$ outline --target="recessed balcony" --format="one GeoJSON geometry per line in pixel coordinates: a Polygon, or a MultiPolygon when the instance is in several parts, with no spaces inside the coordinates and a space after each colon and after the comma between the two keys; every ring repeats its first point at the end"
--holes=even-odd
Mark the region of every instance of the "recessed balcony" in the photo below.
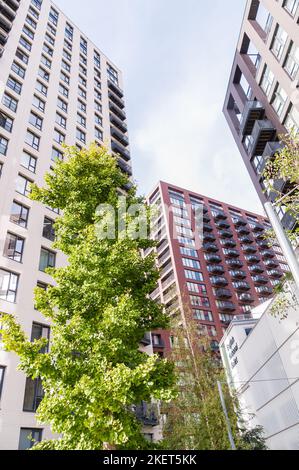
{"type": "Polygon", "coordinates": [[[125,105],[125,103],[123,99],[116,96],[113,92],[109,90],[108,93],[109,99],[117,106],[122,110],[124,109],[125,105]]]}
{"type": "Polygon", "coordinates": [[[233,297],[232,296],[232,292],[228,289],[216,289],[215,291],[215,295],[216,297],[221,299],[225,298],[225,299],[233,297]]]}
{"type": "Polygon", "coordinates": [[[269,242],[265,239],[261,239],[263,240],[258,240],[257,243],[260,248],[269,248],[269,242]]]}
{"type": "Polygon", "coordinates": [[[114,83],[110,80],[108,80],[108,88],[114,92],[119,98],[123,98],[124,95],[122,90],[114,83]]]}
{"type": "Polygon", "coordinates": [[[268,142],[274,140],[276,134],[276,130],[274,126],[271,121],[267,120],[259,120],[255,122],[250,140],[248,144],[248,148],[247,148],[250,159],[251,158],[258,155],[262,155],[268,142]]]}
{"type": "Polygon", "coordinates": [[[234,286],[236,290],[241,291],[247,291],[251,289],[250,284],[246,281],[240,281],[236,283],[235,282],[234,286]]]}
{"type": "Polygon", "coordinates": [[[216,240],[216,237],[211,233],[204,233],[203,236],[203,241],[206,242],[212,242],[216,240]]]}
{"type": "Polygon", "coordinates": [[[209,215],[207,214],[203,214],[203,221],[209,223],[211,219],[209,215]]]}
{"type": "Polygon", "coordinates": [[[228,282],[226,278],[222,276],[215,276],[211,278],[211,282],[214,287],[223,286],[227,286],[228,284],[228,282]]]}
{"type": "Polygon", "coordinates": [[[233,238],[233,233],[231,231],[227,230],[223,230],[219,231],[219,234],[221,238],[233,238]]]}
{"type": "Polygon", "coordinates": [[[121,120],[114,115],[115,114],[110,114],[110,122],[120,130],[121,132],[126,133],[127,131],[127,127],[126,123],[121,120]]]}
{"type": "Polygon", "coordinates": [[[203,226],[203,230],[207,232],[212,232],[213,230],[212,226],[210,224],[204,223],[203,226]]]}
{"type": "Polygon", "coordinates": [[[122,171],[129,175],[130,176],[132,176],[132,170],[131,166],[130,166],[123,161],[122,158],[118,158],[117,160],[118,164],[122,171]]]}
{"type": "Polygon", "coordinates": [[[258,101],[248,101],[245,106],[242,116],[240,126],[240,133],[244,135],[248,135],[252,133],[254,126],[256,121],[264,118],[265,113],[265,109],[262,103],[258,101]]]}
{"type": "Polygon", "coordinates": [[[236,229],[236,230],[239,235],[246,235],[250,234],[250,229],[246,226],[241,226],[236,229]]]}
{"type": "Polygon", "coordinates": [[[278,260],[274,259],[276,258],[271,258],[273,259],[264,260],[264,263],[267,268],[277,267],[279,264],[278,260]]]}
{"type": "Polygon", "coordinates": [[[117,142],[113,140],[111,141],[112,151],[118,154],[122,157],[127,161],[131,160],[130,159],[130,152],[117,142]]]}
{"type": "Polygon", "coordinates": [[[112,136],[117,140],[124,146],[126,147],[129,145],[129,141],[128,137],[121,132],[115,128],[114,127],[110,127],[111,133],[112,136]]]}
{"type": "Polygon", "coordinates": [[[215,253],[215,252],[219,251],[219,249],[217,245],[212,243],[205,243],[203,246],[203,250],[206,252],[211,252],[215,253]]]}
{"type": "Polygon", "coordinates": [[[120,110],[114,103],[110,101],[109,103],[109,107],[110,111],[114,113],[120,120],[125,121],[126,117],[126,115],[124,111],[120,110]]]}

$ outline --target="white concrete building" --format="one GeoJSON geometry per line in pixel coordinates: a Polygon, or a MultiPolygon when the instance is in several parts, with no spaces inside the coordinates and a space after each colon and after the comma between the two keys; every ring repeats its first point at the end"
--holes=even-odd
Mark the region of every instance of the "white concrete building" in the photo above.
{"type": "MultiPolygon", "coordinates": [[[[51,335],[49,326],[39,312],[34,309],[33,292],[36,285],[45,286],[53,281],[44,271],[47,266],[62,266],[65,260],[62,254],[52,249],[53,233],[52,223],[57,215],[56,211],[33,202],[28,198],[29,182],[43,183],[43,176],[50,168],[56,158],[62,158],[62,142],[84,146],[93,141],[104,143],[114,152],[119,154],[119,166],[131,176],[130,156],[123,96],[123,85],[121,72],[50,0],[1,0],[0,5],[0,221],[0,311],[15,315],[20,321],[27,335],[32,338],[51,335]]],[[[24,448],[30,445],[27,437],[30,429],[37,440],[50,437],[49,430],[36,425],[34,412],[41,398],[42,391],[39,383],[28,381],[22,373],[16,371],[17,357],[0,349],[0,450],[24,448]]]]}
{"type": "Polygon", "coordinates": [[[231,323],[220,344],[221,353],[229,384],[235,389],[240,401],[241,408],[247,416],[255,415],[250,423],[261,425],[264,429],[267,445],[270,450],[299,450],[299,299],[298,292],[293,291],[289,294],[289,306],[282,312],[287,314],[287,319],[280,319],[270,313],[275,299],[264,304],[254,310],[253,317],[249,315],[242,318],[235,318],[231,323]]]}

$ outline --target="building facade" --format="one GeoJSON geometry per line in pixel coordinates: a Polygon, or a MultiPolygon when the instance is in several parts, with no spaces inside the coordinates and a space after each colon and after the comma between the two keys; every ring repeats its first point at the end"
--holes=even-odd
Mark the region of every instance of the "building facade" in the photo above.
{"type": "Polygon", "coordinates": [[[271,313],[272,305],[275,299],[255,309],[251,315],[235,317],[226,332],[220,344],[221,355],[228,382],[237,395],[244,414],[244,418],[248,420],[249,426],[258,425],[263,427],[267,447],[272,450],[299,450],[299,380],[298,376],[299,358],[299,330],[298,326],[299,296],[293,288],[288,294],[289,304],[281,314],[285,313],[286,318],[282,320],[271,313]]]}
{"type": "MultiPolygon", "coordinates": [[[[54,238],[53,223],[57,215],[57,209],[45,207],[28,199],[31,181],[42,186],[44,176],[55,160],[63,158],[62,143],[83,147],[92,142],[106,145],[113,153],[118,154],[118,162],[123,171],[131,176],[131,169],[121,71],[49,0],[1,0],[0,5],[0,222],[0,311],[15,315],[19,320],[29,338],[50,337],[50,326],[34,307],[33,291],[36,286],[44,287],[52,283],[52,278],[44,272],[47,267],[64,265],[65,256],[51,248],[54,238]]],[[[22,449],[31,445],[27,436],[31,433],[36,440],[50,437],[49,429],[36,426],[34,413],[42,397],[42,388],[40,382],[27,380],[21,372],[16,371],[18,361],[16,356],[0,349],[0,449],[22,449]]],[[[151,344],[146,343],[147,349],[151,349],[151,344]]]]}
{"type": "MultiPolygon", "coordinates": [[[[293,129],[299,130],[299,92],[298,88],[299,68],[299,0],[247,0],[245,12],[224,105],[224,114],[251,178],[262,202],[268,199],[274,201],[278,193],[286,193],[290,188],[287,181],[280,180],[274,181],[274,191],[266,187],[262,175],[268,158],[272,158],[281,147],[279,136],[285,134],[293,129]]],[[[292,230],[296,223],[295,219],[281,208],[279,214],[285,228],[292,230]]]]}
{"type": "MultiPolygon", "coordinates": [[[[192,317],[200,326],[200,333],[210,335],[212,348],[218,351],[220,340],[233,317],[250,312],[252,308],[272,296],[274,287],[289,269],[279,246],[275,245],[271,249],[264,237],[264,230],[270,226],[264,217],[249,212],[169,184],[161,181],[148,197],[148,204],[155,209],[151,235],[158,243],[156,248],[148,249],[144,255],[148,255],[152,250],[156,251],[158,265],[160,269],[160,279],[156,289],[151,295],[152,299],[165,305],[166,311],[171,318],[176,318],[184,324],[192,317]],[[198,209],[202,210],[199,225],[195,213],[198,209]]],[[[168,332],[157,331],[152,334],[154,352],[163,355],[171,346],[168,332]]]]}

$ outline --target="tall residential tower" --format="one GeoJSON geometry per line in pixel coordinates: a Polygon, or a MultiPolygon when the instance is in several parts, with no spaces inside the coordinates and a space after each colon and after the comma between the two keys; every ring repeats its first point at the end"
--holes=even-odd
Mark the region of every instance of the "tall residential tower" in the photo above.
{"type": "MultiPolygon", "coordinates": [[[[43,185],[43,177],[57,158],[63,158],[62,142],[82,147],[94,141],[100,145],[104,144],[114,153],[118,153],[118,161],[122,170],[131,175],[130,155],[128,141],[122,77],[120,70],[49,0],[0,0],[0,240],[0,311],[15,315],[20,321],[29,338],[50,337],[50,326],[34,307],[33,292],[36,285],[44,287],[52,283],[52,278],[44,272],[47,267],[64,265],[65,259],[62,254],[52,249],[54,220],[57,215],[55,208],[47,208],[28,199],[30,182],[43,185]]],[[[17,357],[0,349],[0,449],[22,449],[32,446],[27,436],[31,433],[36,440],[50,437],[49,429],[37,427],[34,414],[42,397],[42,388],[39,381],[26,380],[24,374],[16,371],[17,357]]]]}

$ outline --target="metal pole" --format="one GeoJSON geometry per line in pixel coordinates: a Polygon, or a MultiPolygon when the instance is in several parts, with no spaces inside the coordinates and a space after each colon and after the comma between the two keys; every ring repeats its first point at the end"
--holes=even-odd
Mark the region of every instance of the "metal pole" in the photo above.
{"type": "Polygon", "coordinates": [[[228,435],[231,447],[232,450],[236,450],[236,448],[233,436],[230,422],[226,406],[225,401],[223,394],[222,385],[220,381],[217,381],[218,389],[221,402],[221,403],[225,417],[227,427],[228,435]]]}
{"type": "Polygon", "coordinates": [[[299,264],[296,255],[286,234],[276,213],[271,203],[272,202],[266,202],[264,205],[267,214],[275,233],[280,246],[289,266],[290,269],[297,287],[299,290],[299,264]]]}

